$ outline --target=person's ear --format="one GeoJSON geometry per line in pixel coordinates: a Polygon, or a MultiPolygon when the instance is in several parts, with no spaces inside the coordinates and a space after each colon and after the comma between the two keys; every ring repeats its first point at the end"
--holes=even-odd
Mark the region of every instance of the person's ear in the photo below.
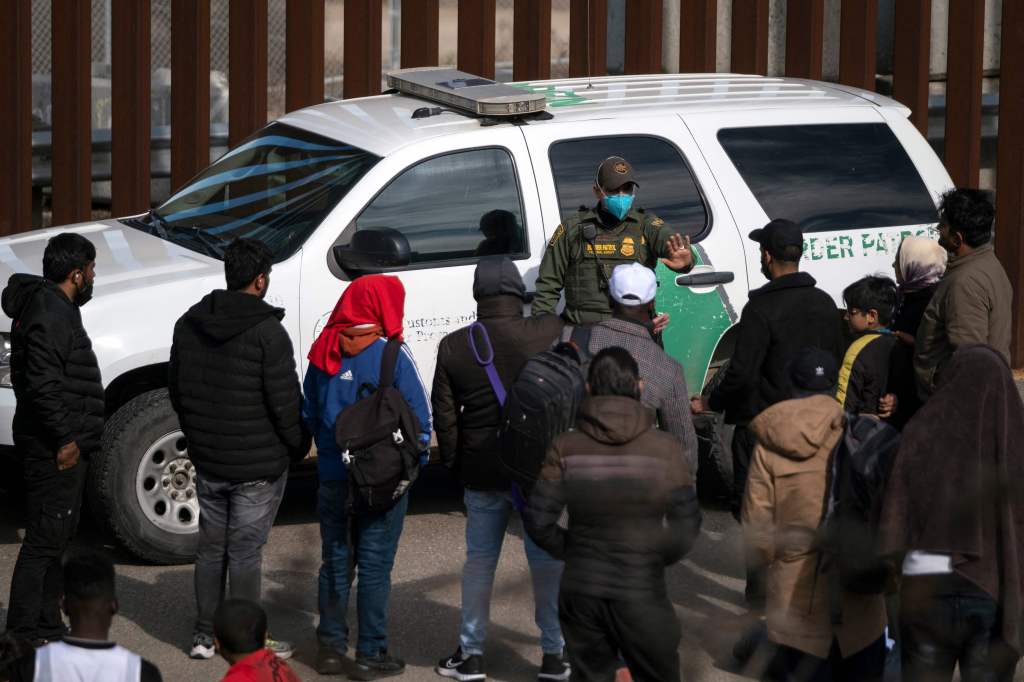
{"type": "Polygon", "coordinates": [[[595,197],[599,200],[603,197],[603,193],[600,187],[595,183],[592,188],[595,197]]]}
{"type": "Polygon", "coordinates": [[[586,388],[586,392],[588,395],[592,393],[591,386],[589,382],[588,382],[585,384],[586,388]]]}
{"type": "Polygon", "coordinates": [[[644,390],[645,385],[645,381],[642,379],[638,379],[637,385],[639,394],[642,394],[644,390]]]}
{"type": "Polygon", "coordinates": [[[116,597],[110,601],[110,612],[112,616],[117,614],[119,611],[119,602],[116,597]]]}
{"type": "Polygon", "coordinates": [[[865,312],[865,316],[869,323],[875,324],[879,323],[879,314],[877,309],[869,309],[865,312]]]}

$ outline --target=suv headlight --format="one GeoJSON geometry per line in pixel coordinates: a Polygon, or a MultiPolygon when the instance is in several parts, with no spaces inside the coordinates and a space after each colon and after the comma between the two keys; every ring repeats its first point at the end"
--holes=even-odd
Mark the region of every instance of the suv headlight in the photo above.
{"type": "Polygon", "coordinates": [[[0,332],[0,387],[8,388],[12,388],[10,361],[11,357],[11,334],[0,332]]]}

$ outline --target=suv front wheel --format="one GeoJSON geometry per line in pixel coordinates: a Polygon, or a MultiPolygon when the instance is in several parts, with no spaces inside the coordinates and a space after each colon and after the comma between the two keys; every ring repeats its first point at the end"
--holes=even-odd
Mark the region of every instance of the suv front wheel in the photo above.
{"type": "Polygon", "coordinates": [[[130,552],[147,561],[160,564],[179,564],[193,561],[197,545],[199,508],[196,490],[196,471],[188,456],[187,444],[165,388],[138,395],[121,407],[108,421],[104,432],[102,449],[92,457],[89,482],[89,497],[95,515],[130,552]]]}

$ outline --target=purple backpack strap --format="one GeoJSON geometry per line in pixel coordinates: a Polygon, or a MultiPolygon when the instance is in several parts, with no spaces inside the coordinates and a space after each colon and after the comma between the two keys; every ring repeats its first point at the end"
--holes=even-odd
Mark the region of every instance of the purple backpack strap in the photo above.
{"type": "Polygon", "coordinates": [[[507,394],[493,362],[494,358],[494,351],[486,327],[478,321],[469,325],[469,343],[475,359],[478,365],[484,368],[496,397],[500,406],[504,406],[507,394]],[[477,347],[474,334],[478,329],[484,341],[487,358],[482,357],[477,347]]]}

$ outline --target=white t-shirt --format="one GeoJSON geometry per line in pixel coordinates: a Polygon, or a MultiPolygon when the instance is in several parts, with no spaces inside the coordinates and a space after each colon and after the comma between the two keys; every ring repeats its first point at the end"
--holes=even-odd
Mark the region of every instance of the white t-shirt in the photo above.
{"type": "Polygon", "coordinates": [[[88,646],[84,641],[78,646],[64,642],[53,642],[36,650],[34,682],[140,682],[142,662],[139,656],[115,644],[103,646],[88,646]]]}

